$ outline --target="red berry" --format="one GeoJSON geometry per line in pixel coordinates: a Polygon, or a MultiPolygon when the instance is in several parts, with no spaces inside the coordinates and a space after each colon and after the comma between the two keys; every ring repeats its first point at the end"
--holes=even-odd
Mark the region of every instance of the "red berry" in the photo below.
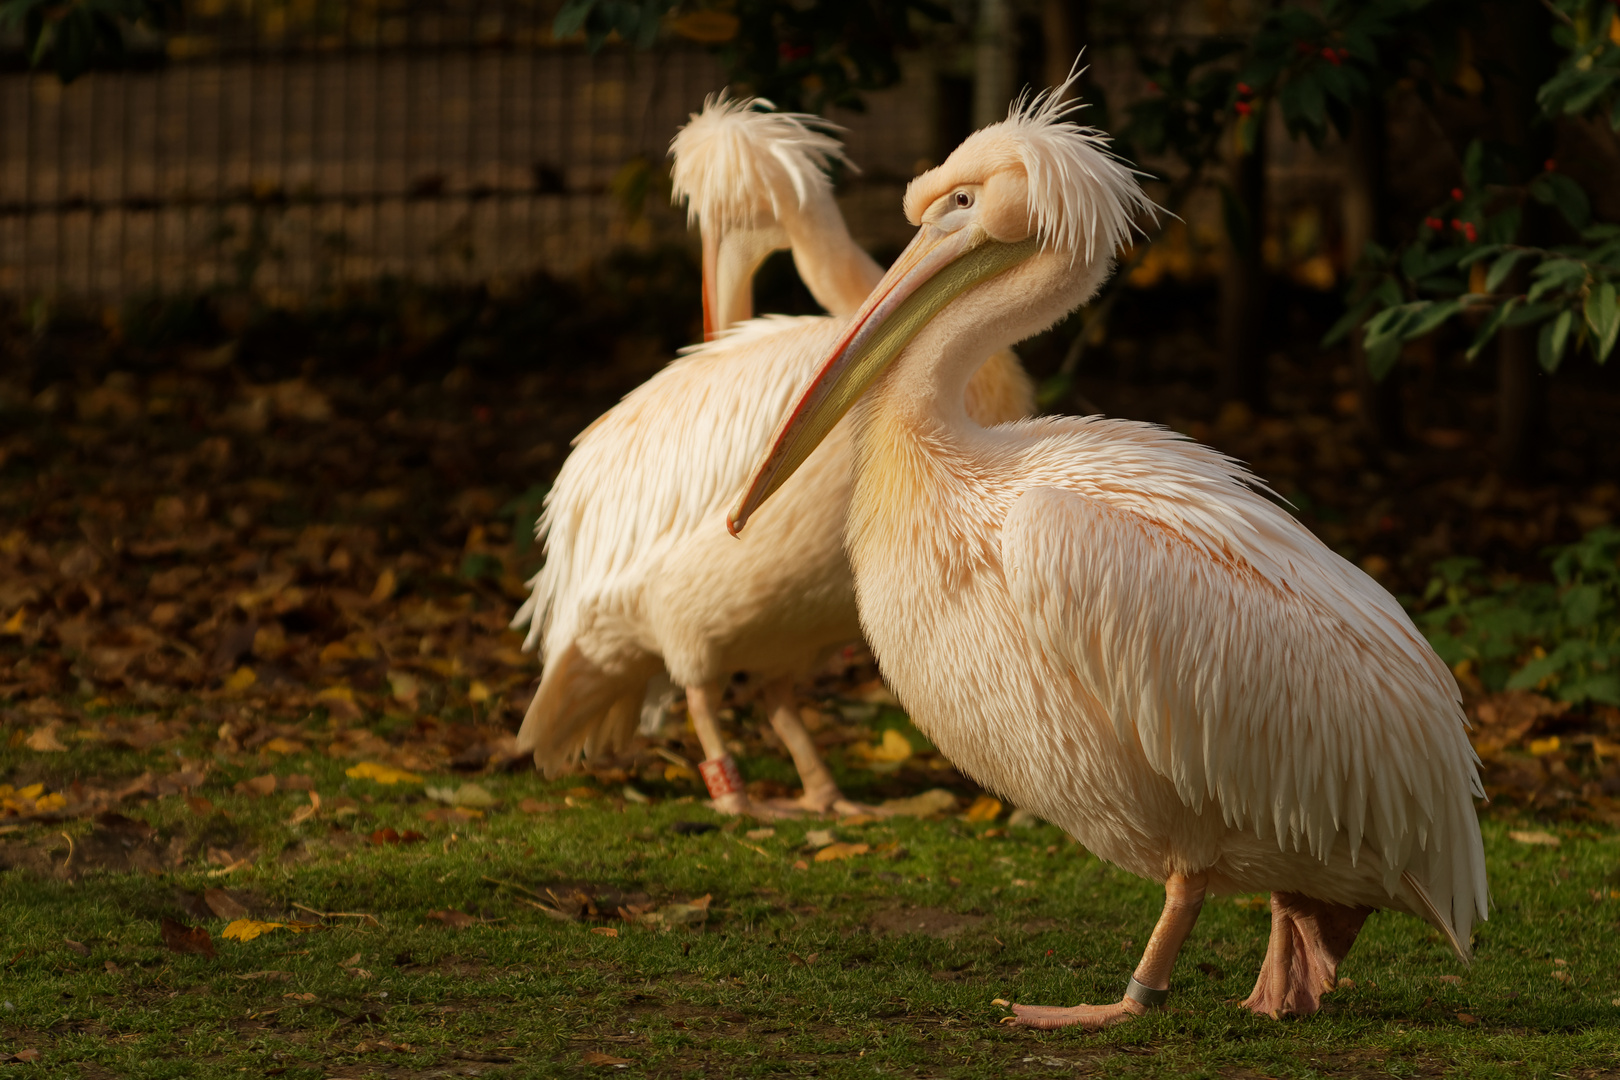
{"type": "MultiPolygon", "coordinates": [[[[1236,89],[1239,95],[1247,97],[1252,96],[1253,92],[1252,88],[1247,84],[1243,82],[1236,83],[1236,89]]],[[[1615,1],[1620,3],[1620,0],[1615,1]]]]}
{"type": "Polygon", "coordinates": [[[1550,158],[1545,161],[1544,166],[1545,170],[1550,172],[1556,170],[1556,159],[1550,158]]]}
{"type": "Polygon", "coordinates": [[[1444,222],[1438,218],[1431,216],[1425,219],[1426,226],[1435,231],[1440,231],[1444,226],[1444,222]]]}
{"type": "Polygon", "coordinates": [[[1155,81],[1151,80],[1147,82],[1146,87],[1149,92],[1156,93],[1160,90],[1159,84],[1155,81]]]}
{"type": "Polygon", "coordinates": [[[1234,106],[1239,115],[1248,116],[1252,114],[1252,107],[1251,103],[1243,101],[1238,101],[1234,106]]]}
{"type": "Polygon", "coordinates": [[[1459,187],[1451,189],[1451,198],[1456,201],[1461,201],[1464,196],[1463,190],[1459,187]]]}
{"type": "Polygon", "coordinates": [[[1466,238],[1469,243],[1473,243],[1477,241],[1477,233],[1476,226],[1471,222],[1464,224],[1464,231],[1466,238]]]}
{"type": "Polygon", "coordinates": [[[1335,66],[1340,66],[1341,61],[1335,50],[1330,47],[1324,47],[1321,51],[1321,56],[1335,66]]]}

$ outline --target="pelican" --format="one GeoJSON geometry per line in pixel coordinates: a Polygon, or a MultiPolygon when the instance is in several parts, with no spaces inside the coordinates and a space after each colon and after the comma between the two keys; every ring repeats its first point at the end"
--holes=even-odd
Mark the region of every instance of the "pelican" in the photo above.
{"type": "Polygon", "coordinates": [[[851,407],[856,471],[846,534],[864,629],[888,683],[934,745],[983,785],[1065,829],[1097,855],[1165,887],[1164,910],[1119,1002],[1069,1007],[1014,1005],[1008,1021],[1037,1028],[1110,1026],[1164,1004],[1175,959],[1210,892],[1270,892],[1270,943],[1247,1008],[1268,1015],[1315,1012],[1366,917],[1376,907],[1408,912],[1433,924],[1466,963],[1473,921],[1487,917],[1488,891],[1474,799],[1484,795],[1454,680],[1393,598],[1265,497],[1256,478],[1225,456],[1153,425],[1100,418],[1042,418],[983,428],[960,405],[974,358],[1040,331],[1093,296],[1137,215],[1152,212],[1131,171],[1109,153],[1107,136],[1073,122],[1058,90],[1016,103],[1006,120],[974,133],[941,166],[912,180],[903,204],[917,234],[832,346],[727,515],[733,534],[767,511],[851,407]]]}
{"type": "MultiPolygon", "coordinates": [[[[543,675],[517,739],[548,774],[623,745],[634,730],[648,682],[663,669],[686,690],[689,713],[705,754],[700,770],[718,811],[763,816],[802,811],[851,810],[798,715],[792,688],[828,651],[860,638],[853,584],[842,540],[853,458],[846,430],[833,434],[741,546],[724,534],[726,505],[842,324],[830,317],[770,318],[731,325],[751,313],[751,275],[769,251],[789,246],[808,288],[834,315],[851,315],[883,273],[848,235],[824,169],[845,158],[837,140],[806,125],[809,117],[768,112],[722,97],[710,101],[674,139],[673,185],[702,229],[706,344],[677,359],[578,435],[549,494],[536,531],[546,542],[546,561],[513,625],[528,627],[527,647],[543,644],[543,675]],[[792,807],[750,801],[723,740],[717,714],[725,680],[742,670],[759,679],[765,711],[799,771],[804,796],[792,807]]],[[[964,390],[971,413],[987,423],[1010,420],[1033,412],[1032,386],[1014,356],[1004,352],[986,361],[964,390]]]]}

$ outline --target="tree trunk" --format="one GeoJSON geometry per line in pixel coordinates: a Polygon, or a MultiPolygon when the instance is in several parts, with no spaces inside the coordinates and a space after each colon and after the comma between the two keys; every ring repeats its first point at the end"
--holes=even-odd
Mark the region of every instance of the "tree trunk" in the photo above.
{"type": "Polygon", "coordinates": [[[973,127],[979,129],[1005,118],[1007,107],[1015,91],[1016,65],[1014,15],[1010,0],[981,0],[979,22],[976,35],[974,58],[973,127]]]}
{"type": "MultiPolygon", "coordinates": [[[[1083,48],[1089,46],[1089,0],[1044,0],[1042,7],[1043,78],[1045,86],[1054,87],[1062,84],[1083,48]]],[[[1071,98],[1082,96],[1077,85],[1067,96],[1071,98]]],[[[1085,63],[1095,62],[1088,54],[1084,59],[1085,63]]]]}
{"type": "Polygon", "coordinates": [[[1219,331],[1221,352],[1221,366],[1218,390],[1222,402],[1239,401],[1257,412],[1266,409],[1266,358],[1264,354],[1265,280],[1260,248],[1264,233],[1266,137],[1264,116],[1255,118],[1260,127],[1253,151],[1244,154],[1234,131],[1228,141],[1230,193],[1227,206],[1226,264],[1221,278],[1219,331]]]}
{"type": "MultiPolygon", "coordinates": [[[[1346,268],[1353,269],[1369,241],[1383,241],[1385,114],[1382,100],[1375,97],[1357,114],[1347,144],[1348,165],[1345,176],[1342,209],[1346,268]]],[[[1404,450],[1407,441],[1402,394],[1403,372],[1398,363],[1382,380],[1374,380],[1368,364],[1360,330],[1351,334],[1349,352],[1358,401],[1360,419],[1365,432],[1382,450],[1404,450]]]]}

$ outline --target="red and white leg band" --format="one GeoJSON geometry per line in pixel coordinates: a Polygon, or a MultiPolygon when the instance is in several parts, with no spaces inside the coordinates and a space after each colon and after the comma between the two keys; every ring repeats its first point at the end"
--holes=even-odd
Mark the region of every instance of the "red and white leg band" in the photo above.
{"type": "Polygon", "coordinates": [[[699,768],[708,790],[712,798],[719,799],[727,795],[744,793],[745,789],[737,764],[729,754],[718,758],[706,760],[700,763],[699,768]]]}

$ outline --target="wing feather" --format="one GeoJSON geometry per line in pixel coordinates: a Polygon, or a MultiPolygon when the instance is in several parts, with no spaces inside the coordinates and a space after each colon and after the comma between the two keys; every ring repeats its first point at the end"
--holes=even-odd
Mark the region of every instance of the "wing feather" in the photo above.
{"type": "Polygon", "coordinates": [[[512,621],[514,629],[528,628],[525,649],[544,642],[543,656],[559,654],[597,605],[634,604],[635,594],[671,546],[721,515],[774,435],[794,399],[828,349],[839,325],[829,317],[777,317],[752,320],[706,344],[690,348],[581,433],[547,496],[536,530],[547,556],[540,572],[528,583],[533,592],[512,621]]]}
{"type": "Polygon", "coordinates": [[[1036,442],[1022,471],[1039,479],[1012,502],[1001,539],[1011,593],[1033,641],[1063,663],[1109,711],[1120,738],[1139,744],[1151,767],[1170,780],[1189,808],[1214,803],[1228,825],[1326,861],[1342,837],[1354,860],[1365,842],[1382,858],[1385,889],[1400,893],[1403,871],[1420,883],[1453,941],[1467,942],[1474,917],[1486,917],[1488,901],[1481,842],[1472,798],[1483,794],[1454,680],[1391,596],[1255,490],[1250,476],[1215,452],[1148,425],[1094,419],[1049,425],[1067,449],[1044,460],[1084,461],[1074,444],[1097,450],[1092,469],[1042,466],[1043,444],[1036,442]]]}

